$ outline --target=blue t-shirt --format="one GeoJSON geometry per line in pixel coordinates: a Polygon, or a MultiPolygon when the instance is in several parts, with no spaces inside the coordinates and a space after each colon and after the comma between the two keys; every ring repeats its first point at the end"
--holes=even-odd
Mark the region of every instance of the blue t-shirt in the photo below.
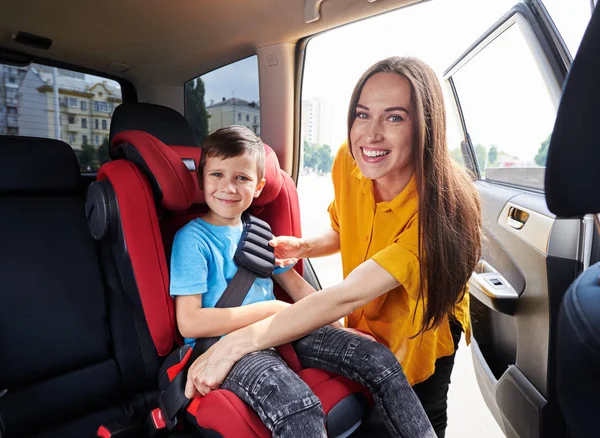
{"type": "MultiPolygon", "coordinates": [[[[172,249],[171,262],[170,295],[174,296],[202,294],[202,307],[207,308],[214,307],[237,271],[237,267],[234,261],[234,255],[243,230],[243,225],[235,226],[222,226],[212,225],[202,219],[198,218],[191,221],[178,231],[175,237],[172,249]]],[[[271,300],[275,299],[273,292],[273,284],[270,278],[257,278],[246,295],[242,305],[271,300]]],[[[277,268],[274,273],[279,275],[292,267],[277,268]]],[[[196,339],[186,338],[184,342],[192,344],[196,339]]]]}

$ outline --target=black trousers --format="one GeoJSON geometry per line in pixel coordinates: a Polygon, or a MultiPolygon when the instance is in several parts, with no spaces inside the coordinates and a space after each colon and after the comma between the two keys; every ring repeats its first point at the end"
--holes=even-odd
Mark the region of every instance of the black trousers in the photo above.
{"type": "Polygon", "coordinates": [[[456,351],[463,331],[461,324],[452,316],[450,316],[450,327],[455,347],[455,351],[452,355],[440,358],[436,361],[434,374],[424,381],[413,386],[413,389],[419,398],[438,438],[444,438],[447,425],[447,397],[450,381],[451,374],[454,364],[456,351]]]}

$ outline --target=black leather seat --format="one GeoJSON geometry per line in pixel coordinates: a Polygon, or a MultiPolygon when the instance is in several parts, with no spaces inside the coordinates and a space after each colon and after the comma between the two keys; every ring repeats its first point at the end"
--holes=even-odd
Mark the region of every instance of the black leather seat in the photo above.
{"type": "MultiPolygon", "coordinates": [[[[600,210],[600,11],[596,8],[571,69],[564,91],[550,145],[546,173],[546,197],[548,206],[557,216],[574,217],[594,213],[597,227],[600,223],[597,216],[600,210]]],[[[597,418],[600,411],[600,263],[596,263],[583,272],[565,294],[560,311],[557,332],[557,394],[570,436],[574,438],[600,436],[600,426],[597,418]]]]}
{"type": "Polygon", "coordinates": [[[35,436],[46,437],[77,437],[94,436],[98,425],[133,414],[146,412],[155,395],[158,355],[150,349],[143,354],[130,303],[111,278],[110,267],[102,265],[98,246],[90,234],[85,213],[85,200],[80,189],[81,179],[75,154],[67,144],[54,140],[6,136],[0,138],[0,293],[0,435],[4,438],[35,436]]]}

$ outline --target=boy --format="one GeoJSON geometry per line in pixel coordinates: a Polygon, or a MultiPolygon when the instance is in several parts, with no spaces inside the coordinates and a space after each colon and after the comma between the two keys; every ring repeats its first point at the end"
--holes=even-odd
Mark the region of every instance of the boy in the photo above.
{"type": "MultiPolygon", "coordinates": [[[[264,171],[264,144],[252,131],[242,126],[228,126],[209,135],[203,143],[198,178],[209,211],[200,218],[192,220],[177,233],[172,249],[170,294],[174,296],[178,328],[187,343],[193,343],[196,338],[222,336],[266,318],[287,307],[287,303],[275,300],[271,279],[256,279],[241,306],[234,308],[214,308],[237,269],[233,259],[243,228],[241,215],[260,194],[265,184],[264,171]]],[[[236,363],[221,387],[233,392],[256,411],[265,425],[278,437],[325,437],[325,417],[319,400],[305,383],[289,368],[273,348],[246,355],[236,363]]],[[[383,346],[345,330],[335,330],[327,326],[293,343],[302,365],[323,368],[343,374],[372,389],[377,404],[386,408],[398,408],[400,399],[415,404],[420,418],[427,420],[395,357],[383,346]],[[349,347],[354,353],[352,359],[345,352],[349,347]],[[392,376],[381,383],[381,375],[392,376]]],[[[273,277],[294,301],[298,301],[315,290],[294,270],[289,267],[276,269],[273,277]]]]}
{"type": "MultiPolygon", "coordinates": [[[[230,126],[221,129],[209,136],[204,142],[198,173],[199,184],[204,194],[209,211],[200,218],[191,221],[178,232],[174,240],[171,263],[171,276],[170,293],[175,297],[176,315],[179,330],[187,343],[193,343],[196,338],[221,336],[265,318],[288,306],[285,302],[274,300],[272,279],[256,278],[241,307],[233,308],[213,308],[237,270],[233,257],[243,229],[241,218],[242,214],[260,194],[266,182],[264,175],[264,145],[253,132],[242,126],[230,126]]],[[[289,267],[275,269],[274,278],[289,293],[291,298],[296,301],[313,292],[313,288],[289,267]]]]}
{"type": "MultiPolygon", "coordinates": [[[[209,210],[205,215],[188,223],[176,234],[172,252],[170,293],[174,296],[178,328],[186,343],[193,343],[196,338],[222,336],[263,319],[290,305],[274,298],[272,280],[257,278],[240,307],[232,308],[218,308],[214,307],[237,269],[233,259],[243,228],[241,218],[242,214],[260,194],[266,182],[264,175],[265,156],[263,143],[252,131],[242,126],[230,126],[221,129],[210,135],[202,145],[202,152],[198,173],[198,180],[209,210]]],[[[280,373],[283,380],[293,379],[293,384],[288,386],[287,395],[301,402],[302,410],[312,410],[322,426],[325,421],[320,402],[307,385],[292,372],[274,350],[267,350],[259,353],[265,366],[281,365],[287,369],[287,373],[280,373]]],[[[313,292],[313,288],[294,270],[289,267],[276,269],[273,277],[295,301],[313,292]]],[[[235,393],[259,412],[264,410],[234,389],[235,393]]],[[[304,421],[311,415],[308,411],[304,421]]]]}

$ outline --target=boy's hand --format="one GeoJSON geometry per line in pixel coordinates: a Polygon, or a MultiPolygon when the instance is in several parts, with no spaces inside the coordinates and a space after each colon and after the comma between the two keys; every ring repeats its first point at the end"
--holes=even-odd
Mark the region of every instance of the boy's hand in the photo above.
{"type": "Polygon", "coordinates": [[[340,321],[336,321],[330,324],[330,326],[334,328],[338,328],[343,329],[345,328],[344,325],[341,324],[340,321]]]}
{"type": "Polygon", "coordinates": [[[279,236],[273,238],[269,243],[274,249],[276,260],[276,264],[281,267],[292,265],[296,263],[298,259],[303,258],[307,253],[309,248],[307,243],[304,239],[291,236],[279,236]]]}

